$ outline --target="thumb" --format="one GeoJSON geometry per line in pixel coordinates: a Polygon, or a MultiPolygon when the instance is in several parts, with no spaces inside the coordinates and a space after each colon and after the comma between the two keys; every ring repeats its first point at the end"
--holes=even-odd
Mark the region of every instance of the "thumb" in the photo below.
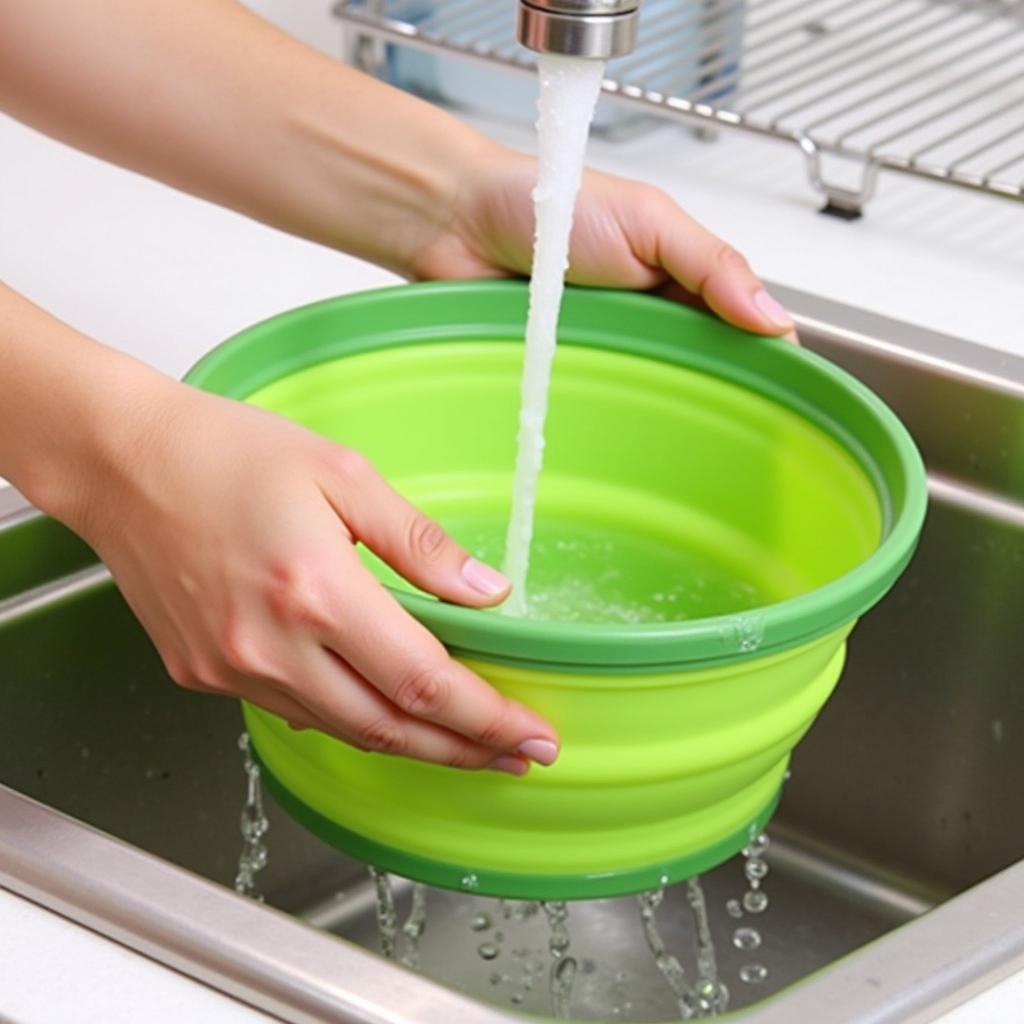
{"type": "Polygon", "coordinates": [[[337,449],[332,469],[322,486],[323,493],[354,537],[414,585],[445,600],[472,606],[491,606],[501,602],[508,594],[511,584],[499,571],[473,558],[435,521],[407,501],[385,481],[368,460],[349,449],[337,449]]]}

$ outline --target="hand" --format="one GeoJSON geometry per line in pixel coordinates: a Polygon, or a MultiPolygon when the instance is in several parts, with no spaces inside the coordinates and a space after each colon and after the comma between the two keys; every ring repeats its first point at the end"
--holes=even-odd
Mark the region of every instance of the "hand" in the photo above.
{"type": "Polygon", "coordinates": [[[469,557],[442,529],[393,491],[363,457],[265,411],[199,392],[152,374],[117,430],[132,441],[100,472],[94,464],[80,480],[75,508],[62,508],[63,517],[95,547],[157,647],[172,678],[188,689],[245,698],[287,719],[296,728],[317,728],[357,747],[465,768],[489,767],[522,775],[532,760],[549,764],[557,754],[558,736],[542,718],[500,694],[448,655],[442,644],[408,614],[360,561],[354,545],[359,540],[417,586],[450,601],[482,608],[505,598],[510,584],[498,573],[469,557]]]}
{"type": "MultiPolygon", "coordinates": [[[[634,289],[662,288],[672,298],[707,307],[728,321],[753,332],[796,339],[792,318],[766,291],[741,254],[692,219],[666,193],[643,183],[587,170],[577,202],[572,233],[568,280],[577,284],[634,289]]],[[[492,145],[467,168],[461,185],[452,191],[452,208],[446,223],[409,260],[409,274],[422,279],[475,278],[530,273],[534,222],[531,195],[537,169],[534,160],[492,145]]]]}

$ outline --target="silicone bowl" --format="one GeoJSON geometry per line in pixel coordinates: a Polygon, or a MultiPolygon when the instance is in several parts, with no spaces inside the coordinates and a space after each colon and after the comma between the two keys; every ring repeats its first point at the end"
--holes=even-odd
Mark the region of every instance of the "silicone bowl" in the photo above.
{"type": "MultiPolygon", "coordinates": [[[[927,506],[923,466],[906,429],[874,394],[826,360],[782,341],[755,338],[697,311],[641,294],[569,289],[564,300],[553,380],[531,584],[561,602],[533,620],[444,604],[415,590],[367,556],[404,606],[482,677],[552,719],[563,738],[560,760],[521,779],[490,772],[473,773],[360,751],[317,732],[296,732],[264,710],[245,705],[245,720],[268,787],[292,814],[325,840],[385,870],[444,887],[529,899],[591,898],[644,890],[697,874],[731,856],[765,825],[775,806],[791,752],[837,683],[853,622],[888,590],[911,557],[927,506]],[[614,592],[613,608],[594,613],[594,597],[614,592]]],[[[186,378],[201,387],[271,409],[367,454],[398,489],[492,562],[500,557],[513,469],[526,290],[518,281],[417,284],[346,296],[287,312],[243,331],[206,356],[186,378]]]]}

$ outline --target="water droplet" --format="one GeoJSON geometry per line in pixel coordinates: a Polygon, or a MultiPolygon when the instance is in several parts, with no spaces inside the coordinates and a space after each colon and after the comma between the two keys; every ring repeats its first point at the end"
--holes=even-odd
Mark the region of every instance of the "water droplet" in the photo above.
{"type": "Polygon", "coordinates": [[[743,950],[753,950],[759,948],[762,940],[759,932],[755,929],[748,927],[742,927],[735,930],[733,934],[733,945],[737,948],[743,950]]]}
{"type": "Polygon", "coordinates": [[[490,976],[489,981],[492,986],[496,986],[502,983],[503,977],[500,972],[494,971],[490,976]]]}
{"type": "Polygon", "coordinates": [[[582,973],[587,975],[595,973],[597,966],[596,962],[594,960],[587,958],[582,961],[581,967],[582,973]]]}
{"type": "Polygon", "coordinates": [[[499,955],[500,951],[499,947],[495,944],[491,942],[484,942],[479,945],[477,951],[481,958],[488,960],[493,960],[499,955]]]}
{"type": "Polygon", "coordinates": [[[770,839],[767,833],[762,832],[750,841],[749,848],[753,856],[762,856],[768,848],[770,844],[770,839]]]}
{"type": "Polygon", "coordinates": [[[768,905],[768,897],[763,891],[757,890],[752,890],[745,893],[742,901],[744,909],[751,913],[761,913],[767,909],[768,905]]]}
{"type": "Polygon", "coordinates": [[[769,870],[767,863],[763,860],[755,856],[751,856],[747,861],[744,869],[746,877],[752,882],[759,881],[765,878],[769,870]]]}
{"type": "Polygon", "coordinates": [[[514,992],[510,997],[510,1002],[514,1005],[520,1005],[524,1000],[524,994],[520,992],[514,992]]]}
{"type": "Polygon", "coordinates": [[[488,930],[492,927],[492,920],[488,914],[480,912],[474,915],[470,922],[470,926],[473,931],[480,932],[488,930]]]}
{"type": "Polygon", "coordinates": [[[476,889],[479,885],[479,878],[473,873],[468,873],[462,877],[460,883],[463,889],[476,889]]]}
{"type": "Polygon", "coordinates": [[[740,969],[739,974],[741,981],[750,984],[757,984],[763,982],[766,978],[768,973],[767,969],[764,965],[757,963],[743,965],[740,969]]]}
{"type": "Polygon", "coordinates": [[[699,979],[696,990],[697,995],[705,1011],[717,1008],[721,999],[721,989],[722,987],[718,981],[710,978],[699,979]]]}
{"type": "Polygon", "coordinates": [[[726,910],[729,915],[734,918],[740,918],[743,914],[743,909],[739,900],[735,899],[731,899],[726,902],[726,910]]]}

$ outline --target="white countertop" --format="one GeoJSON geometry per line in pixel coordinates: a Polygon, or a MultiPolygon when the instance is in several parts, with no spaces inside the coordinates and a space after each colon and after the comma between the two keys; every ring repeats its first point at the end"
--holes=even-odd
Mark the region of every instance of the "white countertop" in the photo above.
{"type": "MultiPolygon", "coordinates": [[[[306,301],[392,282],[395,278],[375,267],[295,239],[67,149],[0,116],[0,278],[79,328],[177,375],[214,344],[248,323],[306,301]]],[[[865,219],[852,224],[819,216],[798,155],[782,146],[738,137],[700,144],[680,129],[667,127],[626,143],[594,142],[591,162],[610,170],[645,177],[673,193],[694,215],[746,253],[759,273],[774,281],[1024,356],[1024,206],[887,176],[865,219]]],[[[0,1021],[33,1024],[64,1022],[259,1022],[271,1019],[93,933],[0,889],[0,1021]]],[[[1022,1020],[1024,974],[1004,982],[942,1019],[943,1024],[1008,1024],[1022,1020]]],[[[532,143],[528,129],[491,123],[486,129],[523,149],[532,143]]],[[[305,11],[297,28],[330,42],[324,18],[305,11]]],[[[255,5],[272,12],[285,6],[266,0],[255,5]]]]}

